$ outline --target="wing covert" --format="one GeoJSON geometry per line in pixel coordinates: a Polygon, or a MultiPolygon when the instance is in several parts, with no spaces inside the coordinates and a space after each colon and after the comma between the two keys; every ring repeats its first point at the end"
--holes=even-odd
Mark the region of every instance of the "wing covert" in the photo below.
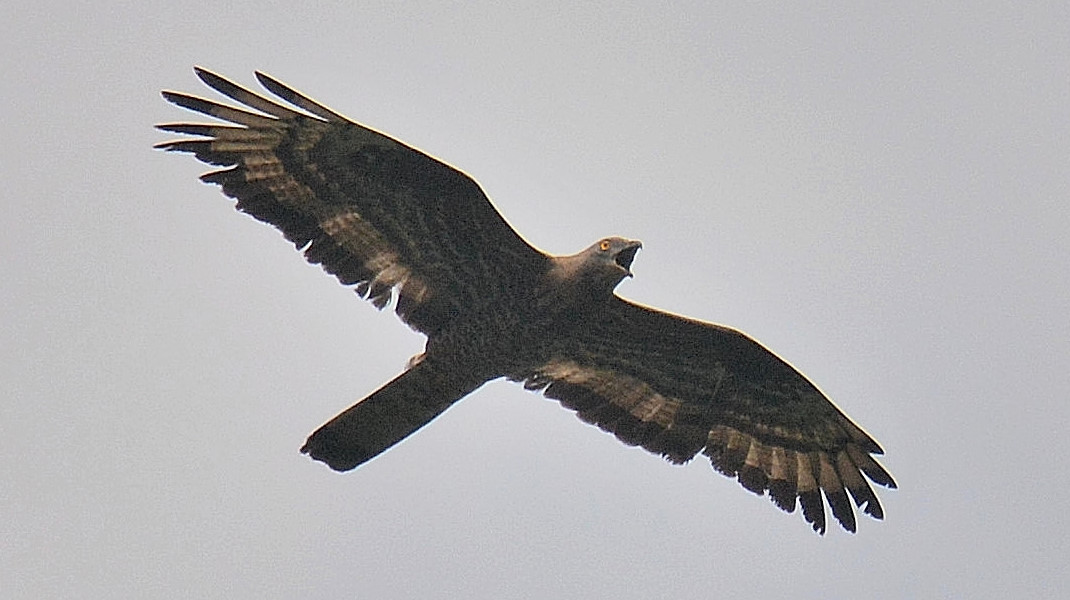
{"type": "Polygon", "coordinates": [[[313,263],[318,264],[382,309],[397,292],[396,312],[414,329],[431,335],[451,319],[476,305],[488,303],[546,269],[546,256],[523,240],[495,209],[476,182],[466,174],[388,136],[354,122],[262,73],[256,73],[259,83],[294,108],[259,95],[199,67],[195,71],[205,84],[249,109],[233,107],[181,93],[163,92],[165,99],[181,107],[228,122],[224,124],[179,123],[158,125],[161,130],[202,137],[157,144],[160,149],[192,153],[206,163],[226,168],[202,175],[204,182],[219,184],[226,195],[237,199],[236,208],[278,228],[313,263]]]}

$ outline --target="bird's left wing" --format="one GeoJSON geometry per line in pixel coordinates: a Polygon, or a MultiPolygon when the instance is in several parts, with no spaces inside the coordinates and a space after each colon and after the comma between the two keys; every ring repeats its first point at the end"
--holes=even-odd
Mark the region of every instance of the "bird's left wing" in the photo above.
{"type": "Polygon", "coordinates": [[[895,488],[894,480],[870,455],[883,453],[879,445],[836,407],[799,372],[744,333],[725,327],[681,317],[625,301],[614,295],[600,315],[547,341],[549,359],[534,369],[510,375],[577,412],[580,418],[612,433],[628,445],[637,445],[681,464],[703,451],[718,471],[737,479],[745,488],[761,495],[767,491],[775,504],[790,513],[799,501],[805,519],[819,532],[825,532],[823,491],[835,518],[849,531],[855,531],[855,517],[847,493],[864,512],[880,520],[884,511],[865,478],[895,488]]]}
{"type": "Polygon", "coordinates": [[[320,264],[344,284],[356,284],[356,290],[382,309],[397,289],[397,312],[412,328],[430,335],[475,304],[494,302],[496,295],[526,283],[516,278],[537,275],[547,264],[547,257],[524,241],[497,212],[474,180],[462,172],[384,134],[354,122],[262,73],[257,73],[258,82],[292,107],[263,97],[199,67],[195,72],[208,86],[246,107],[238,108],[181,93],[163,92],[166,100],[190,110],[214,117],[230,124],[173,123],[156,126],[162,130],[202,137],[161,143],[159,149],[194,153],[201,161],[226,168],[201,176],[204,181],[221,185],[225,194],[237,199],[237,208],[278,228],[312,262],[320,264]]]}

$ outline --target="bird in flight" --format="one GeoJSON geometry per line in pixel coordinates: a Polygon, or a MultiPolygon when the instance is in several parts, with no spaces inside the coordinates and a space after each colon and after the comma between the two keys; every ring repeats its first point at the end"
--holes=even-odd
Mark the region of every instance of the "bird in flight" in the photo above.
{"type": "Polygon", "coordinates": [[[165,100],[224,123],[162,123],[158,129],[197,137],[159,143],[157,148],[188,153],[220,169],[202,175],[202,181],[219,185],[240,211],[274,226],[313,262],[381,309],[391,305],[404,322],[427,337],[425,349],[401,374],[323,425],[309,437],[301,451],[339,471],[350,470],[384,452],[490,380],[506,378],[561,402],[585,421],[679,465],[702,452],[716,469],[790,513],[799,505],[804,518],[820,534],[826,529],[825,502],[843,529],[856,531],[853,503],[872,518],[883,519],[882,506],[866,479],[892,489],[896,482],[873,457],[884,451],[794,367],[739,330],[658,310],[618,297],[613,289],[628,276],[640,242],[610,236],[571,256],[551,256],[529,245],[499,214],[476,182],[465,173],[387,135],[353,121],[260,72],[255,77],[277,100],[260,95],[206,70],[195,68],[198,78],[241,108],[177,92],[163,91],[165,100]]]}

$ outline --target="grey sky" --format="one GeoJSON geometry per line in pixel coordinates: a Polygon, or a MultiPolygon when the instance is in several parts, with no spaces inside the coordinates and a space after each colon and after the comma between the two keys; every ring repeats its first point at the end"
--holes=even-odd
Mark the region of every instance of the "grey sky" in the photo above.
{"type": "Polygon", "coordinates": [[[0,8],[0,175],[5,195],[0,259],[0,597],[644,598],[701,596],[927,598],[1057,597],[1066,588],[1070,331],[1070,11],[1064,3],[972,3],[903,7],[674,6],[424,3],[373,6],[362,3],[138,4],[16,3],[0,8]],[[547,252],[570,253],[609,233],[644,240],[631,278],[617,289],[627,298],[746,330],[800,368],[882,444],[900,491],[880,490],[887,520],[860,519],[858,534],[814,535],[798,514],[787,515],[711,470],[703,459],[680,469],[584,424],[556,403],[501,382],[488,385],[404,443],[354,472],[339,475],[297,453],[308,432],[400,371],[423,339],[304,262],[276,231],[236,212],[218,190],[195,180],[206,169],[189,157],[152,152],[154,123],[185,118],[158,96],[160,88],[210,94],[191,73],[197,63],[252,86],[252,70],[262,69],[348,115],[430,152],[474,175],[518,232],[547,252]]]}

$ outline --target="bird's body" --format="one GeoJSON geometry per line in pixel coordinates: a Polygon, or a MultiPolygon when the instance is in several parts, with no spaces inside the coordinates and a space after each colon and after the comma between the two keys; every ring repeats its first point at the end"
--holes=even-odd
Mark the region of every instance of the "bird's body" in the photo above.
{"type": "Polygon", "coordinates": [[[165,91],[168,101],[233,124],[168,124],[160,129],[203,137],[160,144],[164,149],[194,153],[200,160],[226,168],[202,176],[238,201],[237,208],[279,228],[306,256],[380,308],[391,305],[405,322],[428,338],[425,350],[403,373],[314,432],[301,450],[337,470],[349,470],[375,457],[490,380],[505,377],[559,400],[588,422],[679,464],[704,452],[716,468],[790,512],[798,504],[815,531],[825,531],[823,493],[839,523],[852,532],[856,522],[847,493],[864,512],[881,519],[884,511],[864,478],[894,488],[894,480],[871,456],[882,450],[797,370],[749,337],[734,329],[673,315],[624,300],[612,292],[629,271],[640,243],[623,238],[609,237],[572,256],[552,256],[535,249],[512,230],[469,176],[399,141],[349,120],[259,72],[260,83],[297,109],[268,100],[200,68],[196,73],[211,87],[259,113],[165,91]]]}

